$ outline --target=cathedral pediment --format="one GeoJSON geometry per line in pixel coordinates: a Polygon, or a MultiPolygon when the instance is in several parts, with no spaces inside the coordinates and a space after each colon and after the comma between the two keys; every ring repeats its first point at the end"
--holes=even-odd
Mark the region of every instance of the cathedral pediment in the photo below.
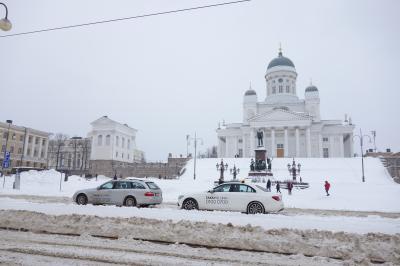
{"type": "Polygon", "coordinates": [[[264,113],[259,114],[249,119],[250,124],[251,123],[264,122],[287,121],[312,121],[312,117],[305,113],[300,113],[291,111],[284,108],[276,108],[272,110],[264,113]]]}

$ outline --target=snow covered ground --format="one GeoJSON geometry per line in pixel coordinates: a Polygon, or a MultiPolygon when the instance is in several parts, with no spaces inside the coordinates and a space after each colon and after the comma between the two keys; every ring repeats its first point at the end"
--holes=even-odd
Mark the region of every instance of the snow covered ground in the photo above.
{"type": "MultiPolygon", "coordinates": [[[[365,158],[365,174],[366,182],[361,182],[361,158],[300,158],[295,161],[302,164],[301,173],[303,181],[310,183],[310,188],[302,190],[294,190],[291,196],[287,195],[287,190],[282,190],[285,207],[309,209],[343,210],[362,211],[400,212],[400,207],[398,203],[400,199],[400,185],[393,181],[378,158],[365,158]],[[325,179],[331,183],[331,196],[327,197],[323,187],[325,179]]],[[[48,171],[23,173],[21,177],[21,190],[12,190],[13,177],[6,177],[5,189],[0,189],[1,194],[14,194],[60,196],[71,196],[78,189],[95,187],[109,180],[106,176],[99,176],[98,181],[82,178],[72,175],[67,182],[62,181],[62,187],[60,192],[60,174],[53,170],[48,171]]],[[[189,161],[184,174],[178,180],[165,180],[153,179],[163,190],[164,202],[175,204],[179,195],[183,194],[208,190],[213,187],[213,182],[218,179],[218,173],[215,166],[221,159],[198,159],[197,164],[197,178],[193,181],[193,160],[189,161]]],[[[275,180],[285,180],[289,178],[286,165],[292,161],[286,158],[276,158],[271,162],[275,180]]],[[[224,160],[232,168],[234,164],[241,169],[238,179],[246,178],[249,168],[250,158],[229,158],[224,160]]],[[[231,179],[231,175],[226,174],[226,179],[231,179]]],[[[1,177],[0,182],[4,182],[1,177]]]]}

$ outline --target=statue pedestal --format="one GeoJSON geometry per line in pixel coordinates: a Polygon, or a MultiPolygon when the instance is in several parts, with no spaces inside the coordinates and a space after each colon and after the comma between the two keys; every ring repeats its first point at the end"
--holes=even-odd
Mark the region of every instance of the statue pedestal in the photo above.
{"type": "Polygon", "coordinates": [[[273,174],[267,170],[268,164],[267,166],[266,159],[267,159],[266,154],[267,150],[262,146],[260,146],[255,149],[255,167],[254,171],[250,171],[248,175],[250,177],[258,177],[273,176],[273,174]],[[262,166],[260,170],[260,165],[264,166],[263,167],[262,166]]]}

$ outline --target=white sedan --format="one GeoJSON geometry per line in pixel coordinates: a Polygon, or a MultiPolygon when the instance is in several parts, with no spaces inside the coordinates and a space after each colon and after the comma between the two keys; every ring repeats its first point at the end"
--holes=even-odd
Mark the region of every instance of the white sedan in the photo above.
{"type": "Polygon", "coordinates": [[[209,191],[200,193],[183,195],[179,196],[178,201],[178,205],[183,209],[191,210],[192,209],[209,210],[236,211],[244,212],[251,214],[273,212],[281,211],[284,207],[281,195],[266,191],[263,187],[251,184],[246,184],[239,182],[228,182],[220,185],[209,191]]]}

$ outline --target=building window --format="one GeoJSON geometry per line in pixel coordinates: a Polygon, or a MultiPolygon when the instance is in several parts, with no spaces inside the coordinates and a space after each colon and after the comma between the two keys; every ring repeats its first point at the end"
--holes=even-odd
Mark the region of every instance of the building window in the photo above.
{"type": "Polygon", "coordinates": [[[22,148],[19,148],[18,150],[18,154],[22,154],[22,148]]]}
{"type": "Polygon", "coordinates": [[[277,148],[279,149],[283,149],[284,147],[284,145],[282,144],[277,144],[277,148]]]}
{"type": "Polygon", "coordinates": [[[126,147],[125,146],[125,138],[122,137],[122,148],[126,147]]]}
{"type": "Polygon", "coordinates": [[[323,157],[325,158],[329,158],[329,149],[327,148],[323,148],[323,157]]]}
{"type": "Polygon", "coordinates": [[[2,151],[1,149],[2,153],[5,151],[5,145],[2,145],[2,151]]]}
{"type": "Polygon", "coordinates": [[[16,139],[16,135],[17,134],[13,133],[12,138],[14,141],[16,139]]]}
{"type": "Polygon", "coordinates": [[[282,93],[283,91],[283,86],[281,85],[279,85],[279,93],[282,93]]]}
{"type": "Polygon", "coordinates": [[[97,143],[100,147],[102,144],[102,135],[99,135],[98,138],[98,143],[97,143]]]}
{"type": "Polygon", "coordinates": [[[116,158],[118,158],[118,152],[116,152],[116,158]]]}
{"type": "Polygon", "coordinates": [[[3,138],[6,139],[7,139],[8,135],[8,133],[6,132],[3,133],[3,138]]]}
{"type": "Polygon", "coordinates": [[[27,155],[31,155],[31,151],[29,147],[27,150],[27,155]]]}
{"type": "Polygon", "coordinates": [[[290,88],[287,84],[286,89],[286,93],[289,93],[290,89],[290,88]]]}
{"type": "Polygon", "coordinates": [[[41,151],[41,158],[44,158],[44,151],[41,151]]]}
{"type": "Polygon", "coordinates": [[[28,141],[28,143],[32,143],[32,136],[29,136],[28,141]]]}
{"type": "Polygon", "coordinates": [[[238,143],[242,143],[243,141],[244,140],[240,139],[239,138],[238,143]]]}
{"type": "Polygon", "coordinates": [[[46,140],[44,139],[42,139],[42,146],[45,146],[46,144],[46,140]]]}
{"type": "Polygon", "coordinates": [[[35,140],[35,144],[39,144],[40,138],[36,138],[35,140]]]}
{"type": "Polygon", "coordinates": [[[275,94],[276,92],[276,87],[274,85],[272,88],[272,93],[275,94]]]}
{"type": "Polygon", "coordinates": [[[38,151],[36,150],[34,150],[34,157],[37,157],[38,155],[38,151]]]}
{"type": "Polygon", "coordinates": [[[283,79],[281,78],[277,81],[280,83],[284,82],[283,81],[283,79]]]}
{"type": "MultiPolygon", "coordinates": [[[[129,139],[127,140],[127,149],[130,149],[130,140],[129,139]]],[[[129,157],[129,156],[128,156],[129,157]]],[[[128,158],[129,159],[129,158],[128,158]]]]}
{"type": "Polygon", "coordinates": [[[22,135],[20,135],[20,141],[23,142],[24,138],[24,136],[22,135]]]}
{"type": "Polygon", "coordinates": [[[109,146],[110,144],[110,137],[111,139],[110,135],[106,135],[106,145],[109,146]]]}
{"type": "Polygon", "coordinates": [[[329,141],[328,137],[324,137],[323,140],[323,142],[328,142],[329,141]]]}
{"type": "Polygon", "coordinates": [[[116,136],[116,146],[119,146],[119,136],[116,136]]]}
{"type": "Polygon", "coordinates": [[[124,153],[122,153],[122,158],[124,158],[124,153]]]}
{"type": "Polygon", "coordinates": [[[14,153],[14,146],[11,146],[10,149],[10,153],[14,153]]]}

